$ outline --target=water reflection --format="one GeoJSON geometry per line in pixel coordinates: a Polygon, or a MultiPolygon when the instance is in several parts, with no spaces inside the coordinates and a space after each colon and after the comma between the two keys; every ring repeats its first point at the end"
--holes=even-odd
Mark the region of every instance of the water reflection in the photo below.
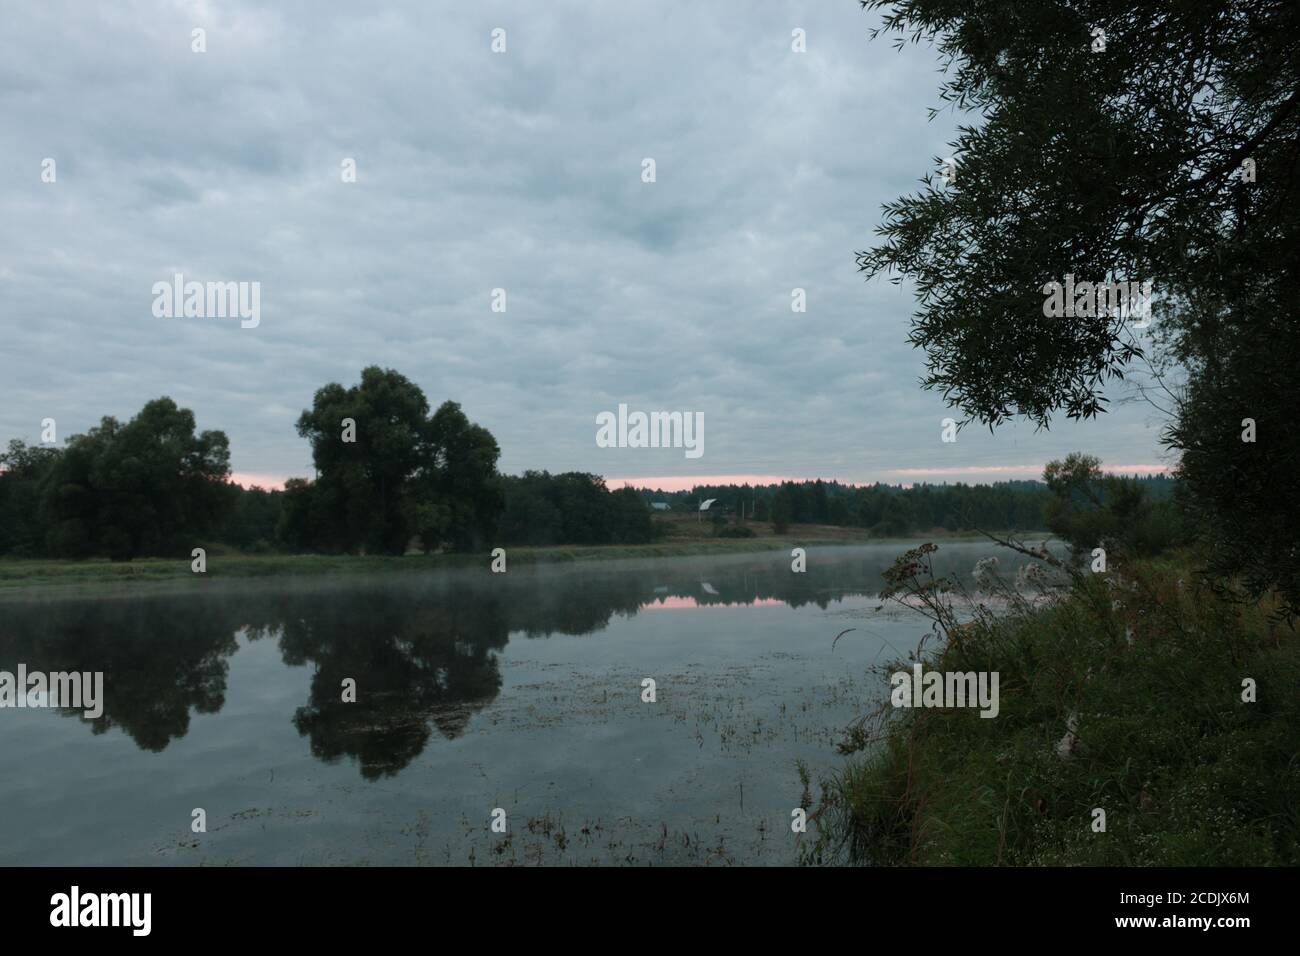
{"type": "MultiPolygon", "coordinates": [[[[119,727],[143,750],[158,752],[188,732],[191,714],[215,714],[224,706],[230,658],[240,649],[239,635],[250,641],[276,640],[284,664],[312,668],[308,698],[291,717],[315,757],[327,763],[352,758],[366,780],[398,774],[425,749],[435,732],[449,741],[461,735],[474,714],[489,706],[502,691],[499,657],[511,637],[599,634],[615,615],[634,616],[642,610],[748,605],[828,606],[848,595],[874,594],[894,549],[832,551],[835,560],[818,561],[818,551],[810,551],[807,573],[791,574],[788,555],[749,556],[586,568],[514,568],[504,576],[481,572],[410,574],[387,578],[227,583],[216,578],[182,594],[51,601],[10,601],[0,605],[0,669],[13,671],[19,661],[36,671],[104,671],[104,716],[87,724],[95,735],[119,727]],[[356,702],[343,702],[343,681],[356,680],[356,702]]],[[[954,570],[969,569],[972,552],[969,545],[950,552],[954,570]]],[[[64,715],[84,721],[79,710],[64,715]]]]}
{"type": "Polygon", "coordinates": [[[450,740],[462,733],[472,714],[495,699],[502,683],[495,652],[505,648],[509,632],[500,603],[491,594],[451,588],[434,596],[400,589],[327,595],[311,604],[288,608],[278,645],[286,665],[314,665],[309,702],[294,713],[293,722],[300,734],[309,737],[313,756],[332,762],[344,756],[356,758],[363,776],[370,779],[397,773],[424,750],[433,728],[450,740]],[[343,702],[343,681],[350,678],[356,681],[356,702],[343,702]]]}
{"type": "Polygon", "coordinates": [[[224,704],[229,657],[238,649],[233,622],[202,607],[216,602],[132,600],[21,603],[0,605],[0,670],[14,672],[19,661],[27,664],[29,671],[102,671],[104,675],[104,712],[99,719],[86,720],[79,709],[59,711],[84,721],[96,735],[119,727],[143,749],[158,752],[188,732],[191,713],[218,713],[224,704]]]}

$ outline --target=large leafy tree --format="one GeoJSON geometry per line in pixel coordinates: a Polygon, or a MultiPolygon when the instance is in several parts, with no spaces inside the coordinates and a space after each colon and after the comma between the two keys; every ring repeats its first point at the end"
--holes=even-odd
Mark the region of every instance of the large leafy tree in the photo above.
{"type": "Polygon", "coordinates": [[[226,486],[229,473],[229,443],[223,431],[205,431],[197,434],[194,414],[165,396],[147,403],[136,416],[124,424],[108,416],[85,434],[72,436],[42,482],[42,516],[47,527],[46,548],[57,557],[106,554],[115,560],[127,560],[142,554],[183,554],[217,527],[230,501],[226,486]]]}
{"type": "Polygon", "coordinates": [[[886,8],[880,34],[936,44],[946,72],[938,97],[972,118],[950,146],[958,167],[951,183],[926,175],[919,191],[886,205],[878,245],[858,255],[863,271],[912,281],[918,304],[909,340],[927,353],[926,386],[938,390],[970,420],[993,426],[1019,415],[1046,426],[1056,413],[1088,418],[1106,410],[1108,386],[1149,366],[1161,388],[1171,364],[1185,377],[1167,390],[1168,441],[1182,456],[1181,473],[1222,571],[1243,571],[1257,590],[1275,583],[1300,601],[1300,508],[1290,490],[1300,439],[1290,427],[1300,406],[1295,390],[1277,385],[1295,372],[1300,253],[1296,175],[1300,157],[1300,6],[1286,0],[1229,3],[1176,0],[957,4],[944,0],[865,0],[864,8],[886,8]],[[1069,275],[1080,281],[1151,281],[1158,333],[1146,333],[1121,314],[1056,319],[1044,316],[1044,286],[1069,275]],[[1259,423],[1256,443],[1240,440],[1245,417],[1259,423]]]}
{"type": "Polygon", "coordinates": [[[13,554],[21,556],[40,556],[44,551],[45,528],[40,518],[41,489],[47,474],[54,466],[61,451],[53,447],[28,446],[22,440],[14,439],[9,442],[7,451],[0,453],[0,554],[13,554]]]}
{"type": "Polygon", "coordinates": [[[500,451],[491,433],[468,420],[456,402],[445,402],[432,416],[423,390],[398,372],[373,366],[363,369],[360,383],[349,388],[333,382],[316,391],[312,408],[303,412],[296,427],[311,443],[318,478],[312,483],[299,480],[287,485],[283,528],[290,543],[312,548],[402,554],[416,534],[428,549],[444,543],[463,549],[479,545],[494,526],[501,504],[496,464],[500,451]]]}
{"type": "Polygon", "coordinates": [[[435,456],[435,468],[431,473],[420,502],[424,509],[436,509],[435,528],[421,534],[426,542],[437,529],[454,547],[462,550],[482,545],[492,534],[505,503],[496,466],[501,452],[495,439],[488,430],[469,421],[458,403],[447,400],[437,409],[429,423],[429,434],[435,456]]]}
{"type": "Polygon", "coordinates": [[[315,392],[312,408],[303,412],[297,424],[298,433],[311,443],[313,459],[318,474],[314,491],[341,543],[346,549],[401,554],[411,534],[404,508],[404,493],[411,478],[429,463],[428,404],[422,389],[394,370],[371,366],[362,371],[360,384],[348,388],[333,382],[315,392]]]}
{"type": "Polygon", "coordinates": [[[564,544],[629,544],[650,542],[654,531],[649,509],[641,494],[629,487],[610,491],[601,475],[573,472],[553,475],[544,471],[528,471],[521,475],[503,479],[505,507],[498,524],[497,535],[501,543],[539,545],[564,544]]]}
{"type": "Polygon", "coordinates": [[[1094,559],[1095,548],[1105,549],[1109,560],[1153,553],[1173,540],[1173,530],[1166,502],[1148,503],[1143,486],[1136,480],[1102,472],[1100,460],[1093,456],[1073,452],[1063,460],[1048,462],[1043,476],[1051,495],[1043,511],[1043,519],[1047,528],[1070,545],[1077,560],[1094,559]]]}

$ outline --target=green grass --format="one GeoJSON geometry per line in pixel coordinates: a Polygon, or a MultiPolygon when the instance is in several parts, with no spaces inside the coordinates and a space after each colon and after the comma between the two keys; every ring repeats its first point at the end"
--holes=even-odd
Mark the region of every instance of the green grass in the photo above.
{"type": "MultiPolygon", "coordinates": [[[[688,520],[659,542],[638,545],[507,547],[509,566],[756,553],[802,547],[899,543],[910,539],[873,538],[864,530],[829,526],[792,526],[786,535],[774,535],[767,524],[755,523],[761,534],[754,538],[716,538],[704,524],[688,520]]],[[[62,591],[100,591],[181,586],[194,580],[190,558],[143,558],[117,564],[106,559],[74,560],[20,559],[0,557],[0,597],[20,597],[33,592],[56,595],[62,591]]],[[[450,568],[489,567],[491,554],[486,550],[481,553],[390,556],[259,554],[243,554],[215,544],[207,548],[207,576],[231,579],[401,573],[450,568]]],[[[943,540],[985,539],[979,532],[944,532],[943,540]]]]}
{"type": "MultiPolygon", "coordinates": [[[[387,574],[450,568],[490,567],[490,553],[445,554],[392,556],[322,555],[250,555],[226,552],[216,547],[208,549],[206,576],[226,578],[264,578],[280,576],[387,574]]],[[[147,558],[117,563],[104,559],[77,561],[0,559],[0,594],[38,589],[79,588],[104,585],[123,586],[193,581],[190,558],[147,558]]],[[[531,547],[507,547],[508,567],[554,562],[569,563],[700,555],[720,555],[760,552],[806,545],[839,545],[864,543],[860,538],[808,540],[793,536],[746,539],[707,538],[674,540],[642,545],[531,547]]]]}
{"type": "Polygon", "coordinates": [[[885,709],[845,749],[864,752],[823,782],[818,839],[808,862],[839,860],[886,865],[1296,865],[1300,855],[1300,634],[1270,619],[1273,605],[1231,606],[1199,586],[1188,559],[1168,558],[1133,567],[1125,577],[1132,589],[1110,590],[1101,575],[1087,577],[1058,604],[981,620],[959,631],[926,664],[942,671],[999,671],[1001,713],[996,719],[981,719],[975,710],[885,709]],[[1077,745],[1068,760],[1056,753],[1071,714],[1077,715],[1077,745]],[[1242,702],[1242,681],[1249,676],[1257,683],[1257,703],[1242,702]],[[1106,832],[1093,832],[1093,808],[1106,810],[1106,832]]]}

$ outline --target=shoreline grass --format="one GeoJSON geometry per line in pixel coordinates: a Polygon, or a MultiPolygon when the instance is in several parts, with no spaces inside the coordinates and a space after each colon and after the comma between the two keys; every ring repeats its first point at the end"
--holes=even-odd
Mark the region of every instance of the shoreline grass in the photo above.
{"type": "MultiPolygon", "coordinates": [[[[839,547],[898,543],[901,539],[874,538],[848,529],[842,536],[824,527],[802,529],[796,526],[787,534],[748,538],[678,537],[639,545],[579,545],[536,547],[514,546],[506,548],[510,567],[718,555],[757,554],[796,547],[839,547]]],[[[214,546],[208,550],[206,578],[249,579],[407,573],[448,569],[487,569],[491,560],[489,551],[466,553],[413,554],[402,555],[244,554],[214,546]]],[[[189,557],[142,558],[127,562],[112,562],[107,559],[72,560],[0,558],[0,596],[19,595],[37,590],[47,594],[91,588],[139,588],[147,585],[192,583],[196,578],[189,557]]],[[[979,535],[952,534],[947,540],[975,540],[979,535]]]]}
{"type": "Polygon", "coordinates": [[[956,628],[941,648],[923,657],[928,670],[1001,672],[1001,714],[984,720],[972,709],[894,709],[885,701],[872,725],[877,733],[858,732],[842,749],[862,753],[822,783],[817,842],[804,861],[894,865],[1040,865],[1252,866],[1300,864],[1300,759],[1297,755],[1300,695],[1300,635],[1272,617],[1275,604],[1231,605],[1201,586],[1188,555],[1135,564],[1122,579],[1085,575],[1059,602],[956,628]],[[1255,681],[1257,701],[1243,702],[1243,680],[1255,681]],[[1106,832],[1094,831],[1096,808],[1106,810],[1106,832]]]}

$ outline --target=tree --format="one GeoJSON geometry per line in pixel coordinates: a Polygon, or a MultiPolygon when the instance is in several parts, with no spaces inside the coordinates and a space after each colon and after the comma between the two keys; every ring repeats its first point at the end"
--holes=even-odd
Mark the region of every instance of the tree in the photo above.
{"type": "Polygon", "coordinates": [[[276,531],[276,540],[284,547],[292,551],[336,553],[346,550],[338,525],[334,519],[336,509],[327,507],[322,491],[317,484],[306,479],[291,477],[285,483],[282,508],[276,531]]]}
{"type": "Polygon", "coordinates": [[[789,483],[784,483],[773,496],[770,509],[772,526],[775,533],[779,535],[787,532],[791,521],[792,505],[789,483]]]}
{"type": "Polygon", "coordinates": [[[428,474],[433,480],[420,486],[428,492],[418,498],[423,515],[432,517],[419,527],[426,543],[431,535],[440,534],[460,551],[480,546],[491,536],[504,505],[497,467],[500,452],[496,440],[486,429],[469,422],[458,403],[447,400],[437,411],[430,422],[429,435],[435,457],[435,468],[428,474]]]}
{"type": "Polygon", "coordinates": [[[1053,496],[1044,510],[1044,519],[1049,530],[1070,544],[1076,557],[1081,558],[1099,546],[1113,552],[1120,547],[1125,527],[1135,516],[1142,503],[1142,491],[1135,483],[1103,474],[1100,460],[1093,456],[1073,452],[1065,460],[1048,462],[1043,476],[1053,496]]]}
{"type": "Polygon", "coordinates": [[[409,508],[404,506],[405,486],[422,469],[434,468],[429,440],[428,403],[421,389],[395,371],[371,366],[362,371],[360,384],[347,388],[333,382],[316,391],[311,409],[303,412],[297,424],[298,433],[311,443],[313,460],[318,473],[315,492],[328,515],[327,520],[338,529],[338,541],[348,550],[402,554],[410,538],[409,508]]]}
{"type": "Polygon", "coordinates": [[[875,529],[884,536],[900,537],[908,533],[913,527],[913,517],[907,499],[900,494],[887,494],[884,499],[881,518],[875,529]]]}
{"type": "Polygon", "coordinates": [[[1275,387],[1293,376],[1300,304],[1300,206],[1295,195],[1300,136],[1300,7],[1285,0],[1261,0],[1231,5],[1154,0],[1142,3],[1083,2],[1028,8],[1011,0],[963,7],[938,0],[865,0],[866,8],[891,7],[879,32],[937,43],[947,74],[939,99],[980,117],[950,144],[958,171],[945,187],[926,175],[921,191],[886,204],[880,244],[858,256],[864,273],[912,280],[918,302],[909,340],[927,354],[926,387],[938,390],[970,420],[993,426],[1020,415],[1044,427],[1056,412],[1083,419],[1106,410],[1106,387],[1150,365],[1148,396],[1173,419],[1165,440],[1183,456],[1180,473],[1225,573],[1245,569],[1256,591],[1275,583],[1300,602],[1300,503],[1288,492],[1300,438],[1289,426],[1300,406],[1293,389],[1275,387]],[[1045,315],[1049,283],[1151,281],[1160,334],[1149,341],[1122,310],[1090,308],[1086,295],[1072,318],[1045,315]],[[1269,423],[1251,447],[1236,434],[1247,417],[1269,423]],[[1185,391],[1165,378],[1172,362],[1187,374],[1185,391]]]}
{"type": "Polygon", "coordinates": [[[14,439],[9,442],[8,450],[0,455],[0,554],[13,554],[21,556],[40,556],[44,551],[45,528],[40,518],[41,489],[47,474],[54,466],[60,454],[60,449],[26,445],[22,440],[14,439]]]}
{"type": "Polygon", "coordinates": [[[199,538],[215,531],[231,501],[225,484],[230,472],[228,437],[221,431],[205,431],[196,435],[194,414],[164,397],[148,402],[135,417],[123,425],[110,416],[83,435],[73,435],[45,477],[42,489],[42,516],[47,526],[46,550],[55,556],[106,554],[114,560],[128,560],[141,554],[186,554],[199,538]]]}
{"type": "Polygon", "coordinates": [[[1221,576],[1238,575],[1248,594],[1259,594],[1275,584],[1281,587],[1293,614],[1300,608],[1300,508],[1295,492],[1295,480],[1300,471],[1300,440],[1294,425],[1300,418],[1300,392],[1294,386],[1297,348],[1294,313],[1261,301],[1254,310],[1245,296],[1231,308],[1235,316],[1222,309],[1218,320],[1197,310],[1195,323],[1184,338],[1204,341],[1192,347],[1185,340],[1179,348],[1194,371],[1170,431],[1170,443],[1182,451],[1178,474],[1185,491],[1179,498],[1201,536],[1209,570],[1221,576]]]}
{"type": "Polygon", "coordinates": [[[1108,559],[1153,555],[1174,544],[1183,543],[1179,512],[1170,501],[1148,501],[1147,487],[1138,480],[1102,472],[1100,460],[1093,456],[1072,452],[1063,460],[1049,462],[1045,468],[1044,479],[1052,495],[1043,510],[1043,518],[1049,530],[1069,544],[1077,560],[1088,559],[1096,547],[1106,549],[1108,559]]]}
{"type": "Polygon", "coordinates": [[[812,503],[810,520],[824,524],[829,522],[829,502],[825,483],[821,479],[817,479],[811,489],[812,503]]]}
{"type": "Polygon", "coordinates": [[[505,504],[495,537],[503,544],[549,545],[556,544],[611,544],[646,543],[652,539],[654,530],[649,510],[641,494],[629,487],[610,492],[601,476],[583,473],[552,474],[528,470],[523,476],[503,478],[505,504]]]}
{"type": "Polygon", "coordinates": [[[498,537],[503,544],[515,544],[539,546],[560,543],[563,537],[563,517],[547,492],[551,476],[544,472],[527,471],[523,476],[505,478],[503,482],[505,506],[498,525],[498,537]]]}
{"type": "Polygon", "coordinates": [[[246,488],[230,483],[227,488],[231,501],[228,514],[218,534],[218,540],[245,551],[254,552],[265,552],[271,550],[277,538],[277,530],[282,514],[284,493],[280,491],[270,491],[255,487],[246,488]]]}
{"type": "Polygon", "coordinates": [[[607,494],[610,536],[610,544],[633,544],[650,542],[653,536],[653,526],[650,511],[643,498],[635,489],[625,487],[607,494]]]}
{"type": "Polygon", "coordinates": [[[479,546],[494,528],[502,503],[496,464],[500,451],[491,433],[468,420],[457,403],[446,401],[431,417],[424,391],[398,372],[373,366],[363,369],[360,384],[347,388],[333,382],[316,391],[312,408],[303,412],[298,422],[298,433],[311,442],[318,479],[288,487],[283,532],[299,546],[336,550],[402,554],[417,533],[427,551],[446,543],[461,549],[479,546]]]}

